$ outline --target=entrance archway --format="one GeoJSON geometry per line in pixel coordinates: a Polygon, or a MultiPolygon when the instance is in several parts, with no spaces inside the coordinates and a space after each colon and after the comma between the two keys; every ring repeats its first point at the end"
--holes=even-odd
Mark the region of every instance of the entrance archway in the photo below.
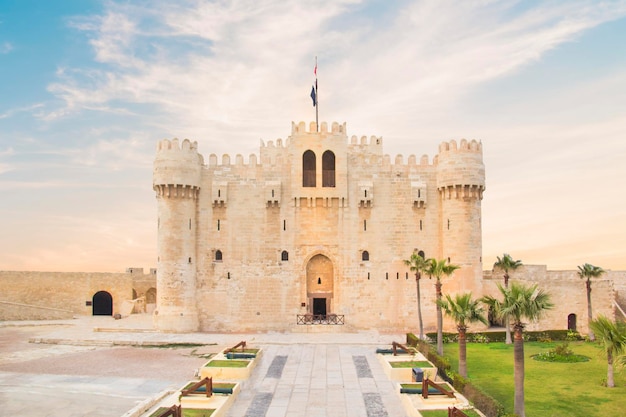
{"type": "Polygon", "coordinates": [[[576,326],[577,328],[577,319],[576,314],[572,314],[574,313],[568,315],[567,326],[568,324],[568,330],[575,331],[577,331],[576,326]]]}
{"type": "Polygon", "coordinates": [[[112,297],[111,294],[105,291],[99,291],[93,295],[92,302],[92,315],[112,315],[113,307],[112,297]]]}
{"type": "Polygon", "coordinates": [[[333,308],[332,304],[334,288],[334,270],[332,262],[328,257],[319,254],[312,257],[309,261],[306,268],[307,292],[308,303],[309,309],[309,313],[318,316],[326,317],[326,315],[330,314],[333,308]]]}

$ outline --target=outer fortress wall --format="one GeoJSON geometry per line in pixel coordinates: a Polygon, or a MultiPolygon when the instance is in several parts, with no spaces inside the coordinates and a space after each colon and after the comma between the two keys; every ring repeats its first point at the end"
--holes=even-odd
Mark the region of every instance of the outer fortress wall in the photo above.
{"type": "MultiPolygon", "coordinates": [[[[29,320],[70,318],[76,315],[92,315],[92,306],[88,304],[92,301],[94,294],[100,291],[106,291],[112,296],[113,308],[113,314],[121,312],[124,301],[133,299],[134,277],[140,278],[138,274],[124,273],[55,272],[21,271],[0,271],[0,320],[29,320]]],[[[154,275],[151,275],[153,287],[155,283],[154,275]]]]}
{"type": "MultiPolygon", "coordinates": [[[[578,276],[577,271],[571,270],[566,271],[562,270],[549,271],[545,265],[524,265],[514,271],[509,272],[510,282],[518,282],[527,285],[536,285],[550,294],[551,300],[554,304],[554,308],[547,311],[540,321],[527,324],[527,330],[556,329],[567,329],[569,315],[576,315],[576,329],[581,333],[586,334],[588,330],[587,302],[585,281],[578,276]]],[[[594,318],[601,314],[613,319],[617,318],[614,302],[617,296],[614,285],[626,276],[626,271],[608,271],[599,278],[592,279],[592,312],[594,318]]],[[[497,270],[495,271],[484,271],[484,278],[483,293],[501,299],[501,294],[497,286],[504,285],[503,271],[497,270]]]]}

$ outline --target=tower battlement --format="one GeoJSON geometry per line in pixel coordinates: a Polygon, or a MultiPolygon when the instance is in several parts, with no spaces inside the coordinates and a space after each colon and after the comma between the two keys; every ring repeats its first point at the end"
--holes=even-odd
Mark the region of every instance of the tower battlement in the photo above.
{"type": "Polygon", "coordinates": [[[454,139],[448,142],[444,141],[439,146],[439,153],[435,158],[434,162],[437,167],[437,187],[441,192],[443,197],[448,199],[455,198],[475,198],[482,199],[482,195],[485,188],[485,170],[482,157],[482,144],[475,140],[469,141],[463,138],[458,145],[454,139]]]}
{"type": "Polygon", "coordinates": [[[327,122],[321,122],[319,132],[317,129],[317,125],[314,121],[309,123],[309,130],[306,129],[306,124],[303,120],[298,123],[292,122],[292,129],[291,134],[294,135],[307,134],[305,133],[314,134],[318,134],[318,133],[326,134],[330,133],[335,134],[340,134],[347,135],[346,123],[340,124],[337,122],[332,122],[330,131],[328,130],[328,126],[327,122]]]}
{"type": "Polygon", "coordinates": [[[157,151],[153,167],[153,187],[156,191],[159,186],[170,185],[197,188],[200,186],[201,169],[204,163],[203,158],[197,151],[197,142],[192,142],[188,139],[184,139],[179,145],[179,140],[176,138],[172,140],[165,139],[158,142],[157,147],[157,151]]]}

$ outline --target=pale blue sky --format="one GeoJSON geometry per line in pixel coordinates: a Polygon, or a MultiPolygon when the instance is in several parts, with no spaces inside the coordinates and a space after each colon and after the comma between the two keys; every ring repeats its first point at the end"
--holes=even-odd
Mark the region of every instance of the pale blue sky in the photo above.
{"type": "Polygon", "coordinates": [[[626,269],[626,79],[626,1],[416,1],[298,0],[172,1],[0,0],[0,222],[0,270],[121,271],[129,266],[154,267],[156,255],[156,204],[151,185],[152,163],[157,140],[176,137],[197,140],[202,154],[257,154],[259,142],[288,137],[292,121],[314,121],[315,114],[309,95],[315,56],[319,62],[320,121],[347,122],[349,135],[383,136],[385,153],[434,157],[440,141],[465,138],[482,140],[488,181],[483,203],[484,268],[489,270],[496,256],[506,252],[528,264],[547,264],[550,269],[574,269],[585,261],[611,269],[626,269]]]}

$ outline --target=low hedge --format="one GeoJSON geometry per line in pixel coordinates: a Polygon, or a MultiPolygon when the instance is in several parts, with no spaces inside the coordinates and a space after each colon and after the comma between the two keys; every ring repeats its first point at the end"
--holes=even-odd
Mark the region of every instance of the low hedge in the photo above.
{"type": "Polygon", "coordinates": [[[420,340],[412,333],[407,333],[407,345],[416,347],[425,357],[437,367],[440,377],[452,385],[455,389],[463,394],[475,407],[481,411],[488,417],[502,417],[506,415],[504,407],[501,403],[477,387],[473,385],[469,379],[463,377],[457,373],[451,371],[451,367],[447,358],[439,356],[436,351],[436,348],[426,341],[420,340]]]}
{"type": "MultiPolygon", "coordinates": [[[[523,336],[525,341],[551,342],[554,341],[570,341],[583,339],[578,332],[567,330],[548,330],[544,331],[524,331],[523,336]]],[[[475,332],[466,333],[467,343],[474,343],[505,342],[506,333],[503,331],[475,332]]],[[[443,332],[443,343],[454,343],[458,341],[458,333],[453,333],[443,332]]],[[[429,340],[436,340],[437,336],[436,332],[432,332],[425,335],[429,340]]]]}

